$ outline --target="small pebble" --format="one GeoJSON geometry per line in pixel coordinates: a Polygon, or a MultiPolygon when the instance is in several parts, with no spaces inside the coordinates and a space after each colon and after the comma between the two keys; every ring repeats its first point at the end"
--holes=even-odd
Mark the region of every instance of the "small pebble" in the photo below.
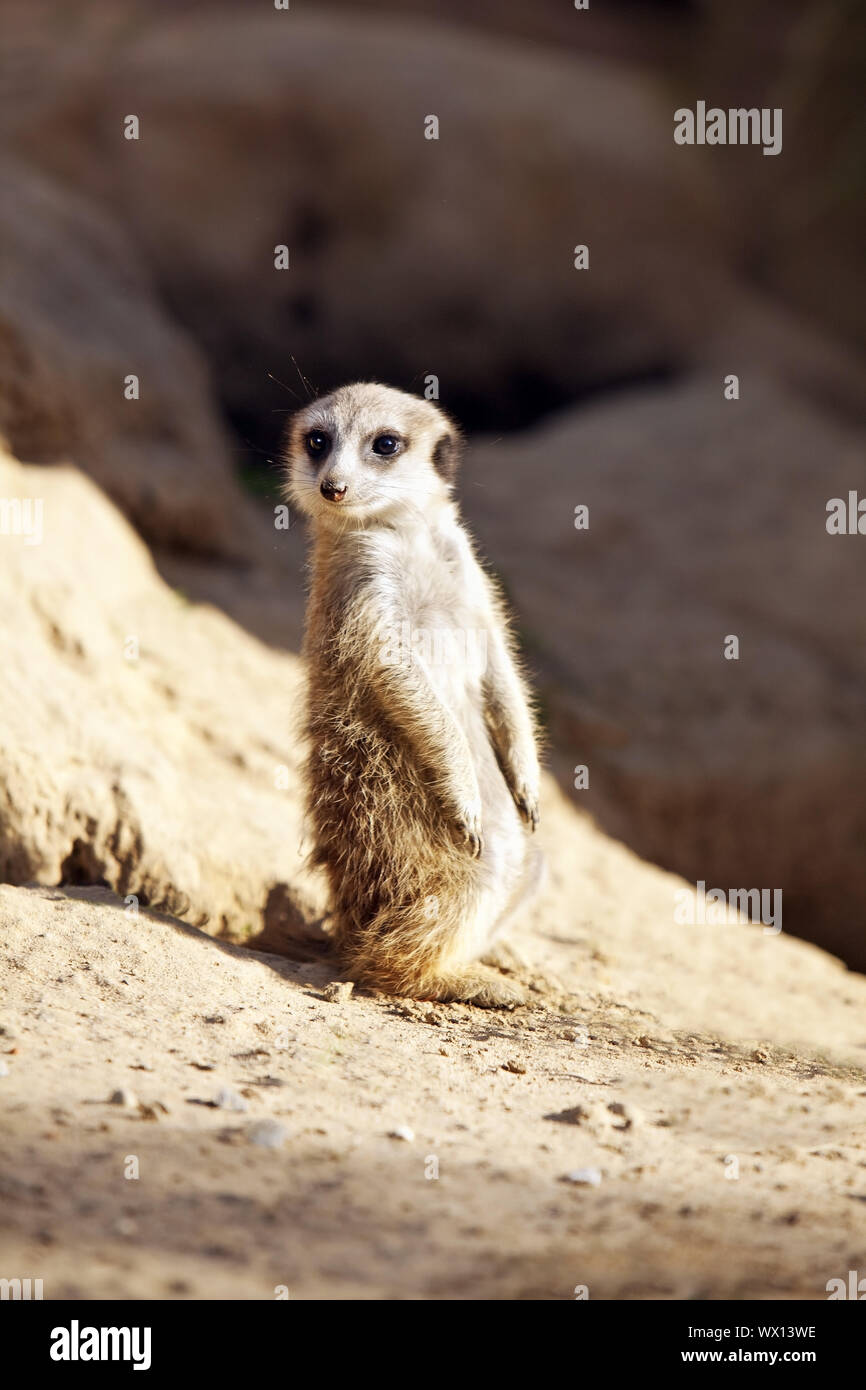
{"type": "Polygon", "coordinates": [[[389,1133],[389,1137],[404,1141],[409,1143],[414,1142],[415,1136],[414,1131],[408,1126],[402,1125],[397,1127],[389,1133]]]}
{"type": "Polygon", "coordinates": [[[515,1059],[510,1059],[502,1064],[502,1069],[515,1074],[526,1074],[526,1068],[521,1062],[515,1059]]]}
{"type": "Polygon", "coordinates": [[[573,1170],[565,1174],[564,1180],[572,1184],[598,1186],[602,1180],[602,1174],[600,1170],[596,1168],[585,1168],[573,1170]]]}
{"type": "Polygon", "coordinates": [[[4,1060],[0,1059],[0,1077],[9,1075],[9,1069],[8,1065],[4,1060]]]}
{"type": "Polygon", "coordinates": [[[150,1103],[141,1103],[139,1107],[140,1112],[143,1118],[150,1120],[158,1120],[162,1116],[170,1113],[169,1108],[162,1101],[156,1100],[150,1103]]]}
{"type": "Polygon", "coordinates": [[[331,982],[324,987],[323,994],[323,998],[328,1001],[340,1003],[345,1002],[349,999],[353,991],[353,981],[341,981],[339,982],[331,982]]]}
{"type": "Polygon", "coordinates": [[[289,1131],[283,1124],[271,1119],[265,1119],[252,1124],[247,1131],[247,1138],[250,1143],[261,1147],[273,1149],[281,1148],[289,1136],[289,1131]]]}
{"type": "Polygon", "coordinates": [[[138,1100],[135,1094],[131,1089],[125,1088],[119,1088],[113,1092],[109,1099],[109,1103],[129,1108],[135,1108],[138,1104],[138,1100]]]}
{"type": "Polygon", "coordinates": [[[215,1104],[217,1108],[239,1112],[244,1112],[248,1110],[247,1102],[239,1095],[235,1092],[225,1087],[219,1090],[215,1097],[215,1104]]]}

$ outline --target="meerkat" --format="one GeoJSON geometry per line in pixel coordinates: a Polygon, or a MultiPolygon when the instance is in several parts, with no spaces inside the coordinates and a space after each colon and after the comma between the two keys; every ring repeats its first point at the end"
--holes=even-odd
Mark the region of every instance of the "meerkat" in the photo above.
{"type": "Polygon", "coordinates": [[[324,868],[329,882],[336,948],[349,978],[387,992],[434,1000],[460,1000],[487,1007],[511,1007],[524,997],[516,985],[481,961],[495,959],[504,931],[538,886],[542,860],[531,839],[539,820],[539,764],[535,722],[500,594],[479,563],[452,494],[462,445],[458,428],[437,405],[378,383],[348,385],[300,409],[289,423],[286,445],[287,500],[308,519],[313,537],[304,649],[308,675],[306,787],[312,860],[324,868]]]}

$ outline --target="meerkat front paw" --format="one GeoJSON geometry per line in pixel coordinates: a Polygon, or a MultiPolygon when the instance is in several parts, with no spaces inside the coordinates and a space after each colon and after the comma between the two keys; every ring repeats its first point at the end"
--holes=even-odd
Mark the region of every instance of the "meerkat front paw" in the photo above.
{"type": "Polygon", "coordinates": [[[534,833],[539,823],[539,793],[536,781],[516,774],[508,780],[513,800],[523,820],[534,833]]]}
{"type": "Polygon", "coordinates": [[[512,797],[523,820],[534,833],[539,823],[539,785],[540,775],[536,759],[523,754],[516,748],[510,748],[504,760],[503,768],[512,797]]]}
{"type": "Polygon", "coordinates": [[[539,814],[538,795],[524,786],[513,789],[512,796],[524,822],[535,832],[539,823],[539,814]]]}
{"type": "Polygon", "coordinates": [[[455,823],[458,832],[471,857],[479,858],[483,850],[484,845],[481,827],[481,806],[479,801],[463,805],[458,812],[455,823]]]}

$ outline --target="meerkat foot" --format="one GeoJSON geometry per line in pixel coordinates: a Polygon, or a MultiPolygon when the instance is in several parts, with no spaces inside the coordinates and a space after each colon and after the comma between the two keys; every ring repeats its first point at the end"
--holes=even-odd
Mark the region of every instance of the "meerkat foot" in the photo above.
{"type": "Polygon", "coordinates": [[[527,1002],[525,992],[513,982],[481,966],[474,966],[462,972],[449,973],[438,978],[424,992],[424,997],[444,1002],[464,1002],[483,1008],[498,1008],[511,1010],[527,1002]]]}
{"type": "Polygon", "coordinates": [[[529,968],[529,962],[521,952],[511,943],[507,941],[500,941],[493,944],[481,959],[483,964],[502,970],[512,971],[529,968]]]}

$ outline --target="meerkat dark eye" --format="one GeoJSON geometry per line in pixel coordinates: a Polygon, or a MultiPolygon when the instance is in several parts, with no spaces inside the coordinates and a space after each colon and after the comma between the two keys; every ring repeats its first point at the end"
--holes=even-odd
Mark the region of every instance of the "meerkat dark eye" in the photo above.
{"type": "Polygon", "coordinates": [[[312,430],[306,436],[304,441],[307,452],[312,459],[319,460],[325,458],[330,450],[331,444],[330,435],[320,430],[312,430]]]}
{"type": "Polygon", "coordinates": [[[399,449],[401,440],[396,435],[385,433],[376,438],[372,445],[373,452],[381,456],[393,456],[399,449]]]}

